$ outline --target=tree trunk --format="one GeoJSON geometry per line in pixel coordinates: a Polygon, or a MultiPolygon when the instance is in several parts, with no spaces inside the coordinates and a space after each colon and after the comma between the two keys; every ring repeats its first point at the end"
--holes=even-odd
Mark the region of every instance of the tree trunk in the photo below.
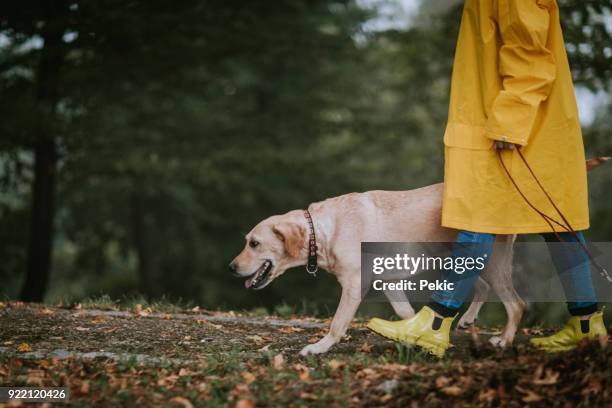
{"type": "Polygon", "coordinates": [[[34,179],[32,191],[32,203],[30,227],[29,249],[26,276],[20,298],[25,301],[42,301],[47,287],[51,265],[51,258],[53,239],[54,200],[55,175],[57,158],[55,143],[51,140],[42,140],[35,146],[34,179]]]}
{"type": "Polygon", "coordinates": [[[47,287],[52,260],[55,182],[57,162],[57,151],[55,137],[56,106],[59,98],[58,89],[59,73],[64,54],[62,39],[64,29],[60,23],[65,12],[63,2],[47,0],[45,4],[45,17],[46,23],[41,34],[44,42],[37,74],[36,103],[35,118],[38,122],[34,145],[34,178],[32,188],[32,201],[30,223],[30,231],[26,274],[20,297],[26,301],[42,301],[47,287]]]}

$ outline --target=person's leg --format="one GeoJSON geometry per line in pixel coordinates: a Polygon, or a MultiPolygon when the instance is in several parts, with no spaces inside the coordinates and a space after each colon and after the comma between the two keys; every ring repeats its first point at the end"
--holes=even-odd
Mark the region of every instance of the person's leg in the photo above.
{"type": "MultiPolygon", "coordinates": [[[[558,234],[564,242],[559,242],[558,238],[552,233],[542,234],[546,242],[554,265],[560,278],[566,296],[568,309],[571,315],[576,316],[582,316],[589,315],[597,311],[597,299],[593,285],[588,256],[576,239],[570,232],[563,232],[558,234]]],[[[577,232],[578,237],[584,244],[585,240],[582,232],[577,232]]]]}
{"type": "MultiPolygon", "coordinates": [[[[432,295],[429,307],[441,316],[446,317],[455,316],[459,309],[470,294],[478,277],[482,269],[477,268],[473,263],[470,268],[464,267],[460,271],[459,269],[442,271],[441,279],[454,284],[453,290],[443,290],[435,291],[432,295]]],[[[465,231],[460,231],[452,248],[451,257],[457,260],[461,258],[468,258],[475,259],[480,257],[484,258],[485,264],[491,256],[496,235],[487,233],[480,233],[465,231]]]]}
{"type": "MultiPolygon", "coordinates": [[[[602,312],[597,312],[597,301],[589,265],[589,257],[571,233],[563,233],[559,236],[564,242],[560,242],[554,234],[543,234],[548,246],[554,264],[558,272],[566,295],[569,312],[572,316],[562,329],[550,336],[530,339],[530,342],[539,349],[550,352],[557,352],[570,350],[574,348],[584,339],[593,339],[607,334],[602,312]]],[[[583,234],[579,232],[577,238],[584,242],[583,234]]]]}
{"type": "Polygon", "coordinates": [[[451,255],[456,269],[442,272],[442,279],[455,284],[453,290],[434,292],[430,305],[424,307],[413,317],[405,320],[397,321],[388,321],[378,318],[374,318],[369,321],[367,327],[373,331],[387,338],[406,344],[419,346],[440,357],[444,355],[450,344],[450,330],[452,322],[459,308],[470,293],[480,273],[474,262],[465,263],[465,259],[461,260],[460,258],[483,258],[483,264],[490,258],[495,237],[491,234],[484,234],[464,231],[460,231],[452,249],[451,255]]]}

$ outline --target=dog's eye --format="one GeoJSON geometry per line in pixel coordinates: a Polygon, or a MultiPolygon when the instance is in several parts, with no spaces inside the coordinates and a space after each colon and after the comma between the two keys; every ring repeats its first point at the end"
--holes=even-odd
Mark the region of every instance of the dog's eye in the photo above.
{"type": "Polygon", "coordinates": [[[256,248],[260,243],[258,241],[254,240],[250,240],[249,245],[252,248],[256,248]]]}

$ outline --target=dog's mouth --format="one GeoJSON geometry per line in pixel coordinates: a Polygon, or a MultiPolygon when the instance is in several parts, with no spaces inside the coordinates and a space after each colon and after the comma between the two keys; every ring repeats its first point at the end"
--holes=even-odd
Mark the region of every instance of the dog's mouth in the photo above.
{"type": "Polygon", "coordinates": [[[248,288],[258,289],[262,287],[268,280],[269,274],[272,269],[273,265],[270,260],[265,260],[262,264],[245,282],[245,288],[250,289],[248,288]]]}

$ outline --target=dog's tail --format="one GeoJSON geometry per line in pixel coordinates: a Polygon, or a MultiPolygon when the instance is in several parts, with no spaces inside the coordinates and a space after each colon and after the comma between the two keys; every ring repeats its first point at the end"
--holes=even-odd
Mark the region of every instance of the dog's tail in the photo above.
{"type": "Polygon", "coordinates": [[[599,156],[601,157],[597,157],[586,160],[586,165],[587,171],[590,171],[599,166],[603,164],[607,161],[611,159],[611,157],[607,156],[599,156]]]}

